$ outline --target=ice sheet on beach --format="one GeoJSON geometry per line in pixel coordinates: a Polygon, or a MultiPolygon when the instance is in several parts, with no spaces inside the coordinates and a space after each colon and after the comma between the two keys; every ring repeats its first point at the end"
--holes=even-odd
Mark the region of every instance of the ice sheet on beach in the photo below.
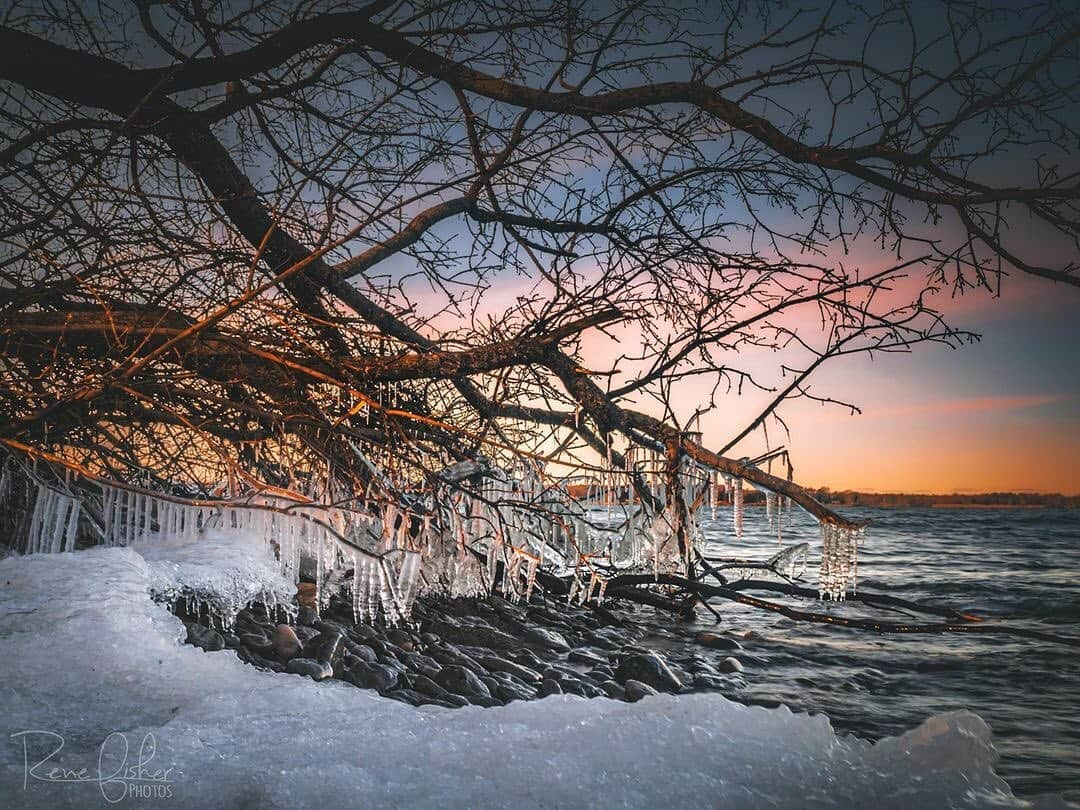
{"type": "Polygon", "coordinates": [[[231,651],[208,653],[182,643],[184,625],[147,595],[159,580],[166,550],[143,558],[137,548],[102,548],[62,555],[36,555],[0,560],[0,736],[0,796],[5,807],[95,807],[127,790],[158,791],[160,798],[127,798],[124,803],[147,807],[577,807],[581,806],[775,808],[1023,806],[995,774],[989,729],[977,716],[962,712],[935,718],[907,735],[875,744],[836,736],[825,717],[739,705],[713,694],[651,697],[635,704],[560,696],[493,709],[415,709],[346,684],[258,671],[241,663],[231,651]],[[137,768],[140,744],[152,733],[156,748],[143,773],[169,768],[168,781],[49,782],[26,775],[25,744],[31,766],[55,747],[44,731],[64,736],[65,748],[34,772],[39,775],[57,765],[96,776],[103,742],[114,731],[102,757],[106,777],[122,760],[122,738],[129,746],[127,767],[137,768]]]}

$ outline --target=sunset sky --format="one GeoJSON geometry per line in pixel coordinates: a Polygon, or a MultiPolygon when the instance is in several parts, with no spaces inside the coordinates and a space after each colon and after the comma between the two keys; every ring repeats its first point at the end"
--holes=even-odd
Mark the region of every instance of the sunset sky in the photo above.
{"type": "MultiPolygon", "coordinates": [[[[1080,494],[1080,361],[1075,350],[1080,341],[1080,291],[1031,278],[1006,278],[1000,299],[981,289],[955,298],[940,293],[933,301],[953,326],[980,334],[981,340],[957,349],[926,343],[908,353],[840,358],[823,367],[811,381],[814,392],[858,405],[862,412],[802,400],[787,403],[780,409],[792,435],[771,428],[771,447],[782,443],[791,449],[797,481],[807,486],[868,491],[938,492],[1032,491],[1080,494]]],[[[719,408],[701,418],[705,445],[716,450],[737,434],[774,394],[746,390],[722,398],[719,408]]],[[[592,368],[605,369],[638,338],[613,330],[621,345],[593,332],[584,342],[584,359],[592,368]]],[[[706,398],[711,384],[699,378],[681,383],[673,399],[680,417],[685,419],[706,398]]],[[[782,382],[775,353],[759,357],[739,357],[745,367],[775,385],[782,382]]],[[[727,453],[736,457],[757,455],[767,447],[759,431],[727,453]]]]}
{"type": "Polygon", "coordinates": [[[982,334],[981,342],[958,350],[926,345],[909,354],[873,360],[855,358],[824,372],[820,379],[839,395],[845,394],[863,409],[861,416],[814,405],[793,405],[788,412],[798,476],[807,484],[856,489],[948,492],[959,491],[1027,490],[1080,494],[1080,360],[1075,349],[1080,341],[1080,296],[1076,290],[1030,281],[1013,281],[1006,285],[1000,301],[981,293],[953,303],[954,323],[982,334]]]}

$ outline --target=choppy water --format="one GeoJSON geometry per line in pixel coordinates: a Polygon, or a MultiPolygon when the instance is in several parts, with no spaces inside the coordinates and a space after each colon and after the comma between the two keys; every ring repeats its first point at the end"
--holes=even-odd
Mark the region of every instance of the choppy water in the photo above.
{"type": "MultiPolygon", "coordinates": [[[[781,703],[803,710],[828,714],[836,730],[874,739],[908,730],[932,714],[965,707],[978,713],[992,726],[1001,759],[998,770],[1019,796],[1054,792],[1080,802],[1080,650],[1036,641],[988,636],[930,635],[888,635],[794,622],[783,617],[726,601],[717,603],[726,629],[752,630],[757,636],[740,656],[746,668],[747,689],[730,696],[748,702],[781,703]]],[[[851,509],[844,514],[874,520],[860,553],[859,588],[964,609],[990,619],[1080,637],[1080,510],[1028,509],[851,509]]],[[[776,549],[776,537],[767,532],[763,509],[748,509],[744,539],[734,538],[727,508],[713,522],[705,509],[703,524],[710,555],[765,558],[776,549]]],[[[804,514],[793,514],[783,542],[811,542],[807,584],[815,585],[820,546],[816,521],[804,514]]],[[[799,600],[806,609],[888,618],[888,614],[856,606],[799,600]]],[[[702,612],[700,626],[715,629],[712,618],[702,612]]],[[[786,597],[761,593],[764,598],[786,601],[786,597]]]]}

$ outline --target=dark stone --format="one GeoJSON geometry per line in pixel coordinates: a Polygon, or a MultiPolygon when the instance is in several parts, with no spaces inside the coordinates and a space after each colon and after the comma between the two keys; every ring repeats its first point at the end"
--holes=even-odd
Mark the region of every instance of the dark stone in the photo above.
{"type": "Polygon", "coordinates": [[[270,654],[273,650],[273,645],[270,639],[261,633],[256,633],[244,632],[239,637],[240,643],[246,648],[262,654],[270,654]]]}
{"type": "Polygon", "coordinates": [[[295,625],[292,629],[299,640],[304,643],[320,635],[320,631],[313,627],[309,626],[295,625]]]}
{"type": "Polygon", "coordinates": [[[542,681],[538,690],[538,697],[544,697],[556,694],[564,694],[563,690],[558,680],[546,679],[542,681]]]}
{"type": "Polygon", "coordinates": [[[333,673],[332,667],[327,663],[322,662],[306,658],[293,658],[286,666],[286,672],[294,674],[309,676],[315,680],[320,681],[332,677],[333,673]]]}
{"type": "Polygon", "coordinates": [[[588,674],[589,677],[595,681],[601,683],[605,681],[614,679],[614,672],[611,667],[606,665],[594,667],[588,674]]]}
{"type": "MultiPolygon", "coordinates": [[[[386,635],[387,640],[392,643],[401,650],[407,652],[412,652],[414,648],[414,642],[407,632],[399,628],[391,628],[386,635]]],[[[399,653],[398,657],[401,657],[399,653]]]]}
{"type": "Polygon", "coordinates": [[[448,644],[443,644],[428,650],[428,655],[443,666],[463,666],[478,675],[486,674],[485,670],[476,660],[462,652],[452,645],[448,644]]]}
{"type": "Polygon", "coordinates": [[[539,658],[535,652],[526,648],[522,648],[510,654],[510,657],[517,663],[539,672],[545,668],[546,662],[539,658]]]}
{"type": "Polygon", "coordinates": [[[569,661],[593,666],[607,663],[606,659],[602,658],[598,655],[590,651],[582,649],[575,649],[570,652],[568,656],[569,661]]]}
{"type": "Polygon", "coordinates": [[[424,645],[429,646],[439,644],[441,640],[435,633],[425,632],[421,634],[421,640],[424,645]]]}
{"type": "Polygon", "coordinates": [[[298,609],[296,620],[297,625],[310,627],[315,625],[319,620],[318,612],[314,608],[303,606],[298,609]]]}
{"type": "Polygon", "coordinates": [[[349,630],[349,634],[361,643],[366,643],[378,637],[378,632],[371,626],[362,622],[358,622],[349,630]]]}
{"type": "Polygon", "coordinates": [[[349,628],[339,622],[327,619],[321,619],[315,622],[313,626],[325,635],[330,635],[336,633],[344,635],[347,634],[349,628]]]}
{"type": "Polygon", "coordinates": [[[693,687],[703,689],[720,689],[724,687],[725,683],[718,675],[698,672],[693,676],[693,687]]]}
{"type": "Polygon", "coordinates": [[[613,680],[609,680],[600,684],[600,688],[604,691],[609,698],[624,700],[627,692],[622,685],[613,680]]]}
{"type": "Polygon", "coordinates": [[[446,622],[431,622],[428,628],[442,637],[444,641],[456,644],[478,646],[494,649],[514,649],[521,645],[513,636],[484,624],[464,625],[456,626],[446,622]]]}
{"type": "Polygon", "coordinates": [[[420,674],[414,674],[411,678],[412,687],[417,691],[428,696],[440,699],[444,699],[451,693],[428,677],[420,674]]]}
{"type": "Polygon", "coordinates": [[[739,650],[743,648],[736,640],[727,636],[712,632],[703,631],[696,634],[694,638],[695,643],[712,649],[729,650],[739,650]]]}
{"type": "Polygon", "coordinates": [[[497,656],[489,655],[478,659],[479,663],[492,672],[498,672],[507,673],[515,676],[526,683],[539,683],[542,679],[541,674],[532,668],[506,660],[497,656]]]}
{"type": "Polygon", "coordinates": [[[486,684],[473,672],[464,666],[451,664],[444,667],[435,677],[436,682],[449,691],[470,698],[476,696],[490,698],[490,692],[486,684]]]}
{"type": "Polygon", "coordinates": [[[344,655],[347,649],[345,645],[346,639],[344,634],[340,632],[336,632],[333,636],[323,641],[317,652],[316,659],[322,662],[328,663],[333,666],[339,663],[344,655]]]}
{"type": "Polygon", "coordinates": [[[554,631],[539,627],[526,627],[523,632],[523,637],[526,642],[548,649],[556,650],[561,652],[570,650],[571,646],[562,635],[554,631]]]}
{"type": "Polygon", "coordinates": [[[370,647],[364,644],[359,644],[346,641],[346,647],[351,654],[360,659],[368,663],[375,663],[378,659],[374,650],[370,647]]]}
{"type": "Polygon", "coordinates": [[[225,649],[225,639],[221,634],[212,629],[197,623],[194,623],[187,626],[187,635],[186,642],[202,649],[207,652],[219,651],[225,649]]]}
{"type": "Polygon", "coordinates": [[[346,679],[358,686],[375,689],[381,693],[393,690],[398,684],[399,676],[395,670],[382,664],[362,662],[346,672],[346,679]]]}
{"type": "Polygon", "coordinates": [[[630,679],[624,684],[625,692],[625,700],[631,702],[635,702],[649,695],[658,695],[659,693],[649,685],[640,681],[630,679]]]}
{"type": "Polygon", "coordinates": [[[677,691],[682,688],[682,683],[660,655],[654,652],[630,653],[622,655],[615,673],[617,679],[625,684],[632,680],[641,682],[661,691],[677,691]]]}
{"type": "Polygon", "coordinates": [[[534,699],[537,695],[537,690],[523,684],[515,683],[511,681],[499,681],[494,694],[501,700],[507,703],[517,700],[529,700],[534,699]]]}
{"type": "Polygon", "coordinates": [[[489,675],[490,676],[480,676],[480,680],[487,687],[490,694],[495,695],[498,689],[499,681],[489,675]]]}
{"type": "Polygon", "coordinates": [[[724,673],[733,673],[742,672],[744,668],[740,661],[732,656],[724,659],[719,665],[720,671],[724,673]]]}
{"type": "Polygon", "coordinates": [[[405,651],[400,659],[411,671],[419,673],[430,678],[434,676],[442,667],[439,663],[429,656],[419,653],[405,651]]]}
{"type": "Polygon", "coordinates": [[[431,698],[409,689],[399,689],[386,692],[382,695],[385,697],[407,703],[413,706],[419,706],[433,702],[431,698]]]}

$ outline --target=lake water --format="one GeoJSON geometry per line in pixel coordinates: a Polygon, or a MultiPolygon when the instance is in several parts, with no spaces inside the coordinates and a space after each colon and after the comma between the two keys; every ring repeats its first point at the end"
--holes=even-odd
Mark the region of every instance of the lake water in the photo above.
{"type": "MultiPolygon", "coordinates": [[[[758,638],[745,644],[746,688],[728,696],[745,702],[782,703],[801,710],[828,714],[836,730],[874,739],[903,732],[933,714],[964,708],[977,712],[992,726],[1001,760],[997,770],[1019,795],[1057,793],[1080,803],[1080,648],[1006,637],[951,635],[889,635],[802,623],[722,600],[716,603],[726,629],[753,630],[758,638]]],[[[844,515],[873,520],[859,555],[859,589],[967,610],[991,620],[1080,637],[1080,510],[1030,509],[894,509],[846,508],[844,515]]],[[[776,550],[776,537],[768,532],[763,508],[748,508],[743,539],[736,539],[730,527],[730,511],[724,508],[713,522],[707,509],[701,518],[709,555],[765,558],[776,550]]],[[[796,510],[784,534],[784,543],[811,542],[806,584],[815,587],[820,545],[816,521],[796,510]]],[[[795,600],[806,609],[902,621],[906,617],[857,605],[795,600]]],[[[716,629],[712,617],[700,611],[699,626],[716,629]]],[[[766,599],[791,602],[786,596],[757,593],[766,599]]]]}

